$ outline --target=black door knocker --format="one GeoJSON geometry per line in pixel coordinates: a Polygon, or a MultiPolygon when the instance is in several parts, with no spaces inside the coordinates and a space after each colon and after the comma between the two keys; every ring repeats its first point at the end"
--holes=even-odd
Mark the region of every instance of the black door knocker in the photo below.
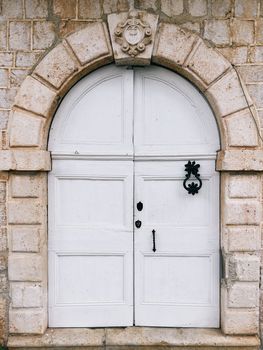
{"type": "Polygon", "coordinates": [[[189,194],[195,195],[201,189],[202,185],[202,181],[201,181],[199,172],[200,164],[196,164],[194,160],[193,162],[190,161],[189,160],[187,164],[185,164],[185,171],[188,173],[185,175],[185,179],[183,183],[184,188],[188,191],[189,194]],[[190,178],[192,174],[196,179],[199,182],[197,183],[193,182],[187,185],[186,184],[190,178]]]}

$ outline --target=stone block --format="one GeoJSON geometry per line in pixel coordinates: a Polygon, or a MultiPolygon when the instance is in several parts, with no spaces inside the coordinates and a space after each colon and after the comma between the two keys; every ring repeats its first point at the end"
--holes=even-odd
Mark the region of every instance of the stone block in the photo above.
{"type": "Polygon", "coordinates": [[[255,198],[260,197],[261,187],[260,178],[256,175],[231,175],[229,178],[228,189],[228,193],[230,198],[255,198]]]}
{"type": "Polygon", "coordinates": [[[105,14],[107,14],[117,12],[127,12],[129,9],[129,0],[104,0],[103,3],[103,10],[105,14]]]}
{"type": "Polygon", "coordinates": [[[7,232],[6,228],[1,228],[0,231],[0,252],[5,252],[7,249],[7,232]]]}
{"type": "Polygon", "coordinates": [[[30,150],[26,151],[16,150],[2,150],[0,153],[0,170],[5,171],[9,170],[32,171],[38,170],[41,171],[50,170],[51,168],[50,152],[46,151],[42,151],[36,150],[34,151],[30,150]]]}
{"type": "Polygon", "coordinates": [[[194,52],[187,61],[186,64],[187,67],[196,74],[208,85],[226,71],[230,66],[229,62],[225,58],[219,54],[213,49],[208,47],[207,47],[202,41],[194,51],[194,52]]]}
{"type": "Polygon", "coordinates": [[[2,130],[7,128],[7,124],[9,119],[9,111],[5,110],[0,110],[0,129],[2,129],[2,130]]]}
{"type": "Polygon", "coordinates": [[[256,127],[256,122],[252,119],[254,118],[251,114],[250,109],[245,109],[225,118],[224,121],[225,125],[226,125],[228,145],[236,147],[237,146],[241,147],[241,146],[245,147],[247,146],[249,147],[258,146],[259,142],[258,141],[258,133],[256,127]]]}
{"type": "Polygon", "coordinates": [[[51,46],[53,43],[56,37],[56,30],[55,23],[50,21],[35,21],[33,24],[33,49],[37,49],[37,50],[41,49],[45,49],[51,46]]]}
{"type": "Polygon", "coordinates": [[[172,17],[177,16],[182,14],[184,10],[184,5],[183,0],[163,0],[161,3],[161,11],[166,15],[169,17],[172,17]]]}
{"type": "Polygon", "coordinates": [[[18,282],[14,282],[12,283],[11,284],[11,293],[12,307],[15,308],[23,308],[38,307],[42,307],[43,305],[43,292],[42,285],[39,283],[18,282]]]}
{"type": "Polygon", "coordinates": [[[0,50],[6,50],[7,46],[7,23],[5,22],[0,22],[0,50]]]}
{"type": "MultiPolygon", "coordinates": [[[[155,40],[156,30],[157,28],[158,16],[145,12],[134,11],[131,13],[124,13],[114,14],[108,15],[108,23],[111,39],[114,57],[116,64],[135,64],[145,65],[150,64],[152,55],[153,48],[153,44],[155,40]],[[118,25],[126,22],[129,17],[130,19],[133,14],[139,19],[146,24],[150,26],[151,30],[151,41],[145,44],[145,48],[141,53],[137,49],[138,54],[134,56],[128,54],[131,48],[127,42],[127,52],[122,51],[122,40],[120,35],[119,40],[116,40],[115,31],[118,25]]],[[[138,39],[140,40],[148,37],[143,35],[143,36],[138,39]]],[[[123,34],[123,36],[125,32],[125,28],[123,34]]]]}
{"type": "Polygon", "coordinates": [[[33,199],[23,200],[17,199],[17,200],[10,202],[9,203],[8,220],[10,224],[40,224],[43,219],[42,217],[43,215],[41,212],[43,209],[39,202],[33,199]]]}
{"type": "Polygon", "coordinates": [[[258,334],[258,325],[259,324],[258,319],[259,315],[257,310],[227,309],[222,312],[222,331],[226,334],[258,334]]]}
{"type": "Polygon", "coordinates": [[[31,23],[29,22],[18,21],[16,22],[10,22],[9,27],[10,34],[9,39],[9,45],[11,50],[28,50],[30,49],[31,41],[31,23]]]}
{"type": "Polygon", "coordinates": [[[111,50],[107,30],[106,26],[102,23],[98,22],[88,24],[87,27],[77,32],[72,34],[67,37],[67,41],[78,58],[82,65],[92,62],[96,59],[103,58],[111,58],[111,50]]]}
{"type": "Polygon", "coordinates": [[[254,25],[254,21],[246,20],[240,20],[234,19],[232,23],[233,39],[233,43],[237,45],[246,45],[253,44],[254,42],[254,36],[255,30],[254,25]]]}
{"type": "Polygon", "coordinates": [[[232,308],[254,308],[258,307],[259,301],[259,291],[258,284],[253,282],[237,282],[230,286],[228,290],[228,306],[232,308]]]}
{"type": "Polygon", "coordinates": [[[16,105],[40,115],[44,116],[48,116],[51,109],[55,100],[56,96],[55,92],[51,90],[47,87],[35,79],[29,76],[23,82],[19,91],[16,97],[16,105]]]}
{"type": "Polygon", "coordinates": [[[241,201],[235,200],[228,200],[230,201],[226,201],[224,208],[224,212],[226,224],[231,224],[235,225],[244,224],[242,225],[253,224],[258,225],[260,221],[261,216],[261,212],[260,203],[254,200],[245,200],[241,201]]]}
{"type": "Polygon", "coordinates": [[[17,18],[15,19],[22,18],[23,14],[23,0],[11,0],[13,1],[7,0],[2,0],[2,16],[7,19],[10,19],[17,18]]]}
{"type": "Polygon", "coordinates": [[[231,11],[232,5],[231,0],[212,0],[212,4],[211,2],[212,8],[212,13],[213,17],[220,17],[224,18],[229,16],[231,15],[231,11]]]}
{"type": "Polygon", "coordinates": [[[262,65],[243,65],[245,66],[240,66],[238,67],[238,71],[241,75],[245,83],[262,82],[263,80],[263,72],[262,65]]]}
{"type": "Polygon", "coordinates": [[[14,54],[11,52],[0,52],[0,66],[3,67],[11,67],[13,64],[13,60],[14,54]]]}
{"type": "Polygon", "coordinates": [[[0,87],[8,88],[6,87],[8,87],[9,79],[9,73],[7,69],[0,69],[0,87]]]}
{"type": "Polygon", "coordinates": [[[16,175],[18,174],[11,174],[11,196],[14,198],[36,198],[40,196],[42,192],[42,183],[43,179],[39,174],[31,175],[27,175],[23,173],[23,174],[16,175]]]}
{"type": "Polygon", "coordinates": [[[10,247],[13,252],[39,252],[40,242],[40,235],[39,230],[37,227],[31,226],[26,227],[24,226],[15,226],[17,227],[12,227],[11,232],[11,238],[10,243],[11,247],[10,247]]]}
{"type": "MultiPolygon", "coordinates": [[[[206,94],[210,102],[214,107],[220,116],[225,116],[233,113],[247,107],[247,102],[245,97],[241,86],[239,80],[235,71],[231,70],[231,71],[222,77],[207,89],[206,94]]],[[[251,104],[251,101],[248,102],[251,104]]]]}
{"type": "Polygon", "coordinates": [[[25,12],[26,18],[46,18],[48,15],[48,1],[44,0],[25,0],[25,12]]]}
{"type": "Polygon", "coordinates": [[[194,17],[205,16],[207,13],[207,1],[205,0],[188,0],[188,6],[190,15],[194,17]]]}
{"type": "Polygon", "coordinates": [[[193,45],[197,38],[196,35],[175,25],[167,24],[162,23],[159,27],[158,37],[155,41],[155,45],[153,55],[153,60],[158,63],[166,62],[170,62],[171,65],[182,65],[186,59],[192,49],[193,45]]]}
{"type": "Polygon", "coordinates": [[[86,0],[79,0],[79,11],[78,11],[80,20],[81,19],[86,18],[90,19],[99,18],[101,17],[102,11],[100,1],[86,0]]]}
{"type": "Polygon", "coordinates": [[[229,257],[227,269],[227,274],[226,272],[227,278],[231,281],[238,281],[255,282],[259,281],[260,263],[260,258],[258,255],[250,253],[236,253],[229,257]]]}
{"type": "Polygon", "coordinates": [[[40,255],[31,253],[14,253],[9,255],[8,268],[8,273],[10,281],[16,281],[35,282],[42,281],[43,275],[43,270],[44,268],[43,263],[43,259],[40,255]]]}
{"type": "Polygon", "coordinates": [[[37,52],[17,52],[16,57],[15,65],[18,67],[28,68],[33,66],[37,61],[41,53],[37,52]]]}
{"type": "Polygon", "coordinates": [[[231,150],[219,151],[216,163],[216,169],[220,171],[220,170],[231,171],[263,171],[263,151],[259,150],[237,149],[231,150]]]}
{"type": "Polygon", "coordinates": [[[5,271],[7,268],[7,260],[6,256],[1,256],[0,254],[0,272],[5,271]]]}
{"type": "Polygon", "coordinates": [[[0,108],[12,109],[11,108],[14,102],[15,98],[17,92],[16,89],[2,89],[4,88],[0,89],[0,108]]]}
{"type": "Polygon", "coordinates": [[[263,44],[263,18],[258,18],[256,21],[256,42],[259,44],[263,44]]]}
{"type": "Polygon", "coordinates": [[[63,19],[68,19],[77,17],[76,16],[76,0],[67,0],[66,2],[63,0],[54,0],[53,3],[53,10],[55,15],[63,19]]]}
{"type": "Polygon", "coordinates": [[[204,23],[204,38],[209,40],[213,42],[214,44],[219,45],[229,45],[230,43],[230,24],[229,20],[225,20],[221,19],[220,20],[214,19],[210,20],[205,20],[204,23]]]}
{"type": "Polygon", "coordinates": [[[248,0],[250,1],[244,0],[235,0],[235,4],[234,13],[235,17],[254,18],[256,17],[257,13],[257,0],[248,0]]]}
{"type": "Polygon", "coordinates": [[[135,4],[136,8],[143,10],[149,10],[156,11],[157,9],[157,4],[156,0],[134,0],[136,1],[135,4]]]}
{"type": "Polygon", "coordinates": [[[41,77],[47,81],[56,88],[60,88],[61,86],[66,80],[69,77],[78,69],[77,63],[71,58],[65,47],[61,44],[60,44],[49,52],[35,69],[34,73],[41,77]]]}
{"type": "Polygon", "coordinates": [[[239,64],[246,63],[248,58],[248,49],[246,46],[242,46],[240,47],[232,47],[218,48],[219,52],[221,52],[222,55],[227,58],[227,60],[231,62],[233,64],[239,64]]]}
{"type": "Polygon", "coordinates": [[[23,146],[28,147],[36,147],[40,145],[41,136],[42,132],[43,124],[43,118],[33,116],[25,112],[21,111],[14,111],[12,118],[12,127],[10,130],[10,147],[19,147],[23,146]]]}
{"type": "Polygon", "coordinates": [[[262,84],[253,84],[251,83],[246,86],[248,90],[249,94],[253,101],[257,109],[258,108],[263,108],[263,93],[262,84]]]}
{"type": "Polygon", "coordinates": [[[10,73],[10,86],[13,87],[20,87],[20,86],[26,77],[29,73],[29,70],[25,69],[12,69],[10,73]]]}
{"type": "Polygon", "coordinates": [[[263,46],[256,46],[255,48],[254,57],[254,61],[258,63],[262,63],[263,61],[263,46]]]}
{"type": "Polygon", "coordinates": [[[201,29],[200,23],[196,22],[186,22],[182,24],[181,23],[181,27],[194,32],[200,33],[201,29]]]}
{"type": "Polygon", "coordinates": [[[46,314],[47,314],[46,310],[42,309],[30,309],[28,310],[10,310],[9,315],[9,327],[10,333],[14,333],[18,334],[20,333],[35,334],[41,334],[45,331],[47,324],[47,318],[46,314]]]}

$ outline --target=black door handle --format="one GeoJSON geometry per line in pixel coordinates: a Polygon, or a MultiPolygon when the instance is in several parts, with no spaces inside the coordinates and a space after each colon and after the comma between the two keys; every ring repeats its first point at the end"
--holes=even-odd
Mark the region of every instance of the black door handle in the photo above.
{"type": "Polygon", "coordinates": [[[156,247],[155,236],[155,232],[157,231],[153,230],[152,231],[153,245],[153,249],[152,249],[154,253],[156,251],[156,247]]]}

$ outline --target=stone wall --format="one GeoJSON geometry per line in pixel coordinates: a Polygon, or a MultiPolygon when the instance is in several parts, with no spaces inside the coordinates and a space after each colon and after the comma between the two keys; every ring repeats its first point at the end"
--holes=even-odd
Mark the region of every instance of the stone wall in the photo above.
{"type": "MultiPolygon", "coordinates": [[[[89,22],[105,20],[107,15],[113,12],[127,11],[132,3],[127,0],[1,0],[0,33],[0,132],[1,149],[7,149],[7,126],[9,116],[18,88],[37,62],[69,33],[85,27],[89,22]]],[[[253,100],[263,128],[263,1],[251,0],[134,0],[134,7],[158,14],[163,22],[176,23],[198,34],[216,48],[235,66],[242,76],[253,100]]],[[[18,311],[25,307],[39,307],[43,298],[36,270],[38,262],[36,252],[45,255],[46,252],[39,252],[39,241],[45,239],[38,225],[45,223],[45,217],[38,216],[39,199],[46,191],[46,179],[44,175],[25,173],[17,177],[15,172],[9,174],[11,187],[7,188],[8,173],[1,172],[0,177],[0,221],[1,225],[0,250],[0,343],[6,341],[8,325],[8,303],[10,294],[16,301],[12,317],[16,317],[18,311]],[[14,290],[9,289],[7,281],[7,248],[12,252],[19,252],[14,257],[19,260],[19,255],[30,254],[30,265],[36,256],[35,264],[28,266],[26,279],[22,271],[12,270],[12,253],[10,256],[9,277],[19,285],[12,284],[14,290]],[[9,223],[11,224],[11,237],[7,245],[6,230],[6,196],[10,199],[9,223]],[[35,203],[31,210],[32,216],[26,217],[19,211],[20,203],[26,204],[26,200],[31,206],[32,198],[35,203]],[[34,186],[36,182],[41,184],[41,188],[34,186]],[[23,222],[23,229],[19,226],[23,222]]],[[[258,175],[253,175],[253,187],[250,177],[234,175],[225,177],[224,188],[232,216],[228,218],[228,225],[247,225],[237,237],[234,227],[229,229],[229,250],[239,252],[229,266],[238,263],[240,275],[235,277],[235,282],[230,289],[228,302],[232,308],[242,308],[246,296],[245,306],[251,301],[250,307],[257,307],[255,302],[258,282],[253,273],[258,267],[258,259],[242,251],[255,250],[259,247],[249,247],[249,237],[260,234],[253,224],[258,221],[261,209],[256,204],[255,211],[247,212],[246,205],[258,202],[262,187],[262,178],[258,175]],[[235,212],[235,202],[244,202],[244,212],[235,212]],[[243,291],[236,286],[243,281],[243,291]],[[243,268],[244,264],[250,264],[250,269],[243,268]],[[244,269],[251,272],[246,275],[242,274],[244,269]],[[240,216],[244,217],[244,222],[240,222],[240,216]]],[[[242,136],[238,133],[239,125],[235,125],[237,132],[231,136],[233,145],[238,145],[242,136]]],[[[251,150],[255,145],[253,141],[255,135],[251,132],[251,150]]],[[[234,117],[228,123],[235,123],[234,117]]],[[[248,317],[245,312],[242,317],[248,317]]],[[[255,323],[254,318],[251,323],[255,323]]]]}

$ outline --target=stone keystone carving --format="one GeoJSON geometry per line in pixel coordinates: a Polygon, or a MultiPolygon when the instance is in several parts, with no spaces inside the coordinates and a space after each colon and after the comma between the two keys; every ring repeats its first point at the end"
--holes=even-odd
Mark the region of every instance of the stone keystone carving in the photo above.
{"type": "Polygon", "coordinates": [[[156,32],[158,17],[157,15],[152,14],[142,11],[131,10],[129,13],[108,14],[108,22],[114,56],[116,64],[120,64],[143,65],[150,64],[152,54],[154,39],[156,32]]]}
{"type": "Polygon", "coordinates": [[[115,41],[120,44],[123,52],[128,54],[132,57],[134,57],[145,50],[146,46],[152,42],[152,31],[149,23],[141,20],[139,12],[134,10],[129,13],[127,20],[118,24],[114,32],[115,36],[115,41]]]}

